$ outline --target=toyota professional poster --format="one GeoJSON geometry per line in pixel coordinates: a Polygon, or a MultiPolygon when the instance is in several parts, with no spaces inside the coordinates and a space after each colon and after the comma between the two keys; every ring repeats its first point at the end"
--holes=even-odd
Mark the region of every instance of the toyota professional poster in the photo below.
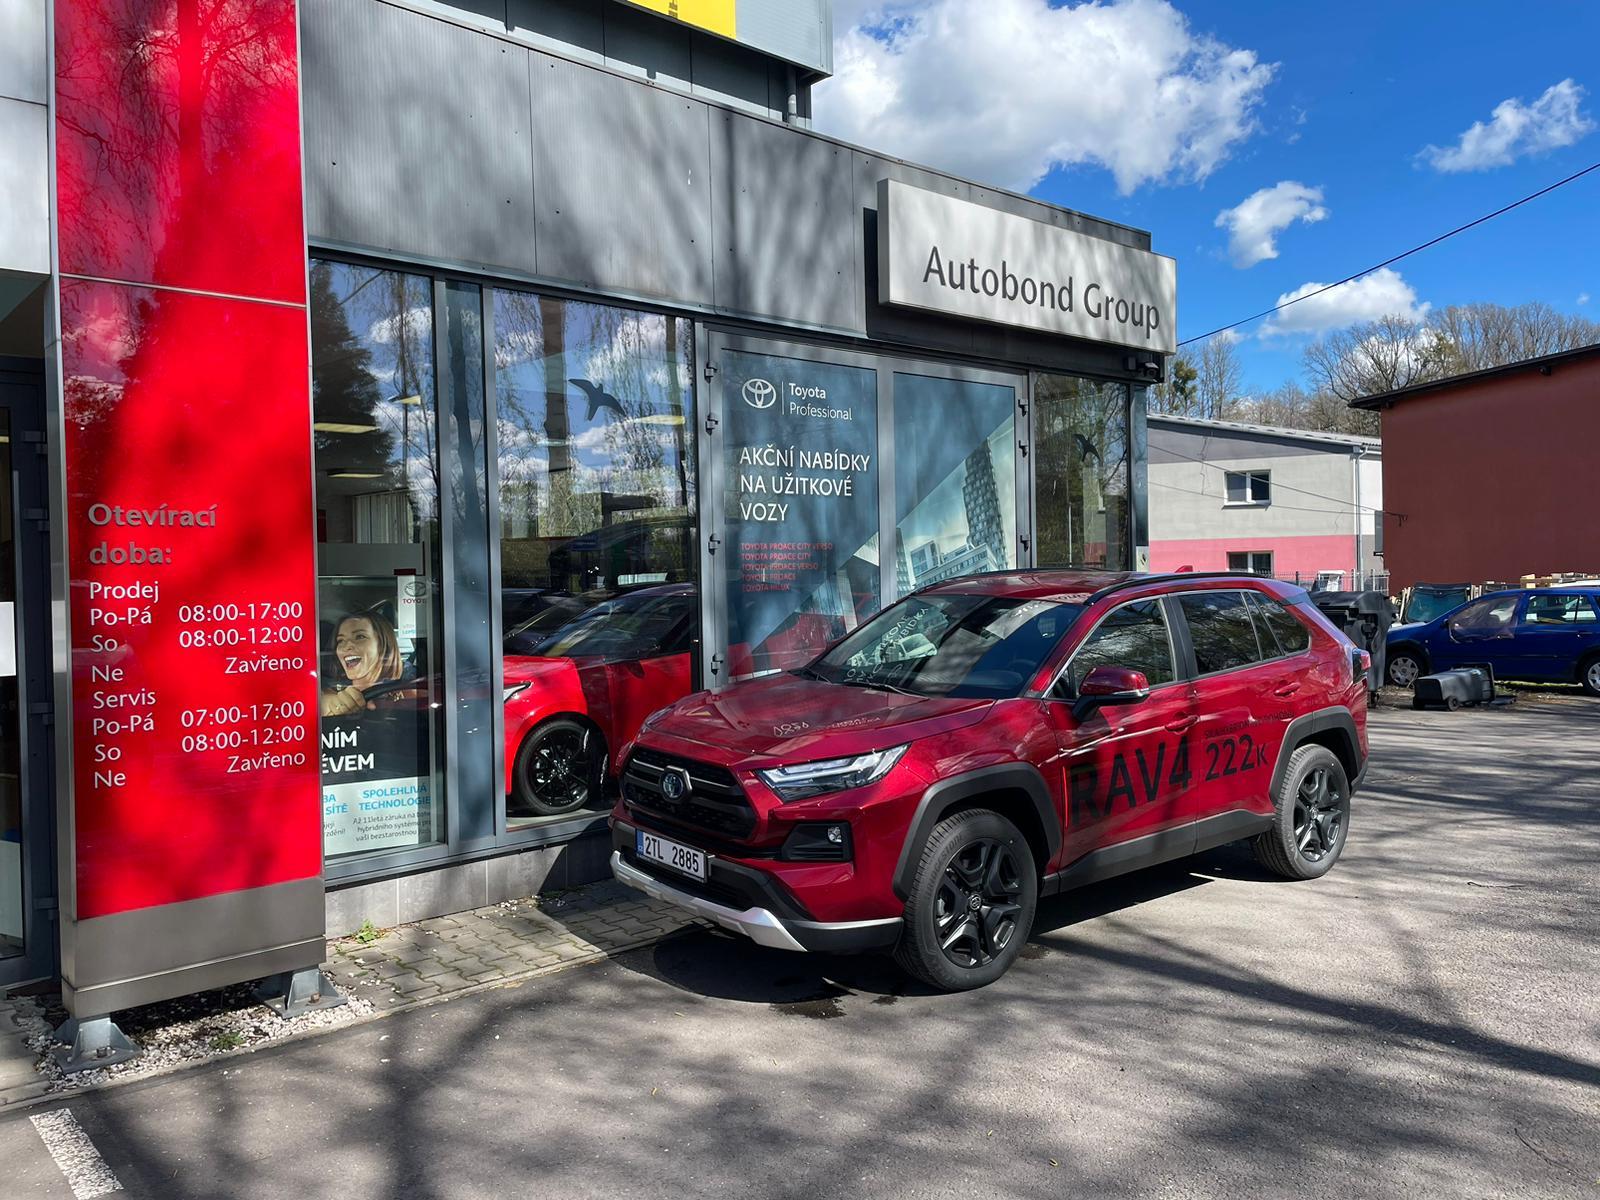
{"type": "Polygon", "coordinates": [[[796,666],[878,609],[880,596],[876,374],[872,369],[731,351],[725,357],[727,567],[723,570],[728,602],[730,673],[736,678],[796,666]]]}

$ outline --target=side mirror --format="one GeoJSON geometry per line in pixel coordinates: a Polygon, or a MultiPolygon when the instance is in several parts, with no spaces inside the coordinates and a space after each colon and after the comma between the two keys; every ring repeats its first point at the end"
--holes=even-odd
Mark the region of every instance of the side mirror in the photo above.
{"type": "Polygon", "coordinates": [[[1149,696],[1149,683],[1144,673],[1126,668],[1104,665],[1092,668],[1079,686],[1077,701],[1075,705],[1076,715],[1081,717],[1097,706],[1140,703],[1149,696]]]}

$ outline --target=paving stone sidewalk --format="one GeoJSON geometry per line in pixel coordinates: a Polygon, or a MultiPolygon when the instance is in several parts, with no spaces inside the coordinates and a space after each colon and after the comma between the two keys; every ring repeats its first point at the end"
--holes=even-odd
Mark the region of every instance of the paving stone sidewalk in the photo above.
{"type": "Polygon", "coordinates": [[[325,969],[350,1004],[284,1021],[253,1001],[247,984],[118,1014],[119,1023],[145,1053],[125,1065],[64,1079],[49,1061],[50,1029],[64,1017],[57,997],[0,997],[0,1109],[53,1093],[73,1090],[262,1045],[311,1031],[341,1027],[381,1012],[442,1000],[467,990],[547,973],[653,943],[699,923],[677,910],[609,880],[566,892],[552,893],[331,941],[325,969]]]}
{"type": "Polygon", "coordinates": [[[360,934],[333,943],[326,969],[340,989],[367,998],[382,1009],[421,1002],[506,979],[552,970],[646,945],[697,923],[677,908],[649,899],[619,883],[603,882],[565,893],[546,894],[383,931],[365,941],[360,934]]]}

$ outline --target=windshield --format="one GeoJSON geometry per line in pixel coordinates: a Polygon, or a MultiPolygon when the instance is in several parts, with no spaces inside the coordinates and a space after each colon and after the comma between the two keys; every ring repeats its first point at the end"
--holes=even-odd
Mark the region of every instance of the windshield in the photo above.
{"type": "Polygon", "coordinates": [[[534,643],[527,652],[539,657],[589,657],[634,659],[675,652],[692,616],[695,602],[693,595],[636,593],[599,604],[534,643]]]}
{"type": "Polygon", "coordinates": [[[859,628],[801,673],[830,682],[935,696],[999,698],[1019,695],[1082,612],[1081,606],[1053,601],[967,594],[933,595],[910,597],[859,628]]]}

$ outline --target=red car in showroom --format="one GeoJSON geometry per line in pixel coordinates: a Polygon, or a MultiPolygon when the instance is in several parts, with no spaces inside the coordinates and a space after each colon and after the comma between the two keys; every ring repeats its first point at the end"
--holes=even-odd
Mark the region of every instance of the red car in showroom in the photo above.
{"type": "Polygon", "coordinates": [[[1330,870],[1346,844],[1352,796],[1366,763],[1366,656],[1333,627],[1298,589],[1257,577],[1018,571],[956,579],[913,594],[864,624],[801,669],[686,698],[647,719],[624,756],[620,795],[612,814],[615,877],[772,948],[821,951],[891,950],[907,972],[941,989],[977,988],[999,977],[1021,952],[1041,897],[1247,837],[1264,867],[1285,878],[1311,880],[1330,870]]]}
{"type": "Polygon", "coordinates": [[[508,813],[514,817],[554,816],[592,806],[601,799],[608,775],[621,762],[620,755],[647,715],[691,691],[693,641],[697,630],[698,602],[694,585],[676,584],[637,589],[590,604],[576,614],[556,603],[508,637],[503,663],[508,813]]]}

